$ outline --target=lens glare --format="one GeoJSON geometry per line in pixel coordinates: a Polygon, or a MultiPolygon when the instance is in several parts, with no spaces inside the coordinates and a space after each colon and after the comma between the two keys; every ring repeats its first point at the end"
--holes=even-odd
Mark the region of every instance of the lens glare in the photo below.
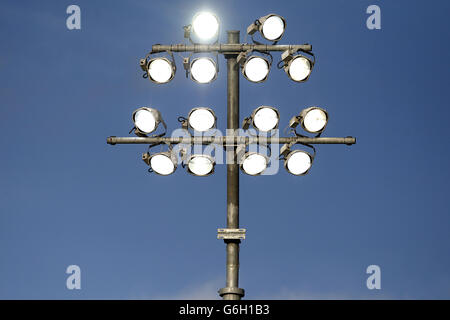
{"type": "Polygon", "coordinates": [[[157,173],[161,175],[168,175],[174,172],[175,170],[175,166],[172,160],[170,157],[164,154],[156,154],[151,158],[150,163],[151,168],[157,173]]]}
{"type": "Polygon", "coordinates": [[[314,133],[320,132],[325,126],[327,122],[327,117],[324,111],[323,111],[319,109],[313,109],[306,113],[306,114],[303,120],[303,128],[309,132],[314,133]]]}
{"type": "Polygon", "coordinates": [[[204,40],[208,40],[212,38],[216,35],[218,31],[219,23],[215,15],[208,12],[201,12],[195,16],[192,24],[193,32],[200,38],[204,40]]]}
{"type": "Polygon", "coordinates": [[[173,71],[171,63],[166,60],[167,59],[156,59],[151,62],[148,69],[151,79],[159,83],[165,83],[169,81],[172,77],[173,73],[173,71]]]}
{"type": "Polygon", "coordinates": [[[311,71],[311,65],[309,61],[309,60],[304,57],[300,56],[293,58],[289,66],[288,72],[292,80],[297,81],[302,81],[306,79],[309,75],[311,71]]]}
{"type": "Polygon", "coordinates": [[[188,164],[188,167],[191,173],[198,176],[204,176],[210,174],[213,169],[213,164],[212,160],[208,157],[204,156],[193,156],[190,160],[188,164]]]}
{"type": "Polygon", "coordinates": [[[302,151],[294,151],[288,156],[287,163],[286,165],[288,170],[291,174],[298,175],[303,174],[309,170],[311,166],[312,162],[311,161],[311,157],[306,153],[302,151]]]}
{"type": "Polygon", "coordinates": [[[244,66],[244,71],[245,75],[248,79],[249,80],[253,82],[258,82],[264,80],[267,76],[269,72],[269,67],[268,63],[265,59],[258,57],[251,57],[246,63],[244,66]]]}
{"type": "Polygon", "coordinates": [[[191,66],[191,72],[192,78],[196,81],[200,83],[208,83],[212,81],[215,77],[216,75],[216,68],[215,64],[211,59],[207,58],[200,58],[195,60],[194,60],[191,66]]]}
{"type": "Polygon", "coordinates": [[[264,132],[269,131],[273,129],[277,126],[279,118],[278,119],[278,114],[276,113],[274,109],[265,107],[259,109],[254,116],[253,122],[257,129],[264,132]]]}
{"type": "Polygon", "coordinates": [[[204,108],[200,108],[191,112],[189,118],[189,123],[192,128],[197,131],[206,131],[214,127],[215,122],[215,118],[213,114],[208,109],[204,108]]]}
{"type": "Polygon", "coordinates": [[[134,121],[136,128],[143,132],[144,133],[149,133],[153,132],[156,128],[156,121],[155,117],[151,111],[144,109],[139,109],[134,115],[134,121]]]}
{"type": "Polygon", "coordinates": [[[263,23],[262,30],[262,34],[267,40],[274,41],[278,39],[282,36],[285,27],[284,24],[283,20],[278,16],[271,16],[263,23]]]}
{"type": "Polygon", "coordinates": [[[267,162],[265,157],[259,154],[254,153],[256,154],[251,154],[246,157],[243,162],[242,165],[244,172],[250,175],[257,175],[261,173],[265,170],[267,166],[267,162]]]}

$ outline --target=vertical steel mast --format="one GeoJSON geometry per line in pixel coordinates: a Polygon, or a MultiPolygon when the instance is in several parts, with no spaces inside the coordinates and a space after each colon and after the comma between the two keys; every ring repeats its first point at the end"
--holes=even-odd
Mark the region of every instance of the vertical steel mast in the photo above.
{"type": "MultiPolygon", "coordinates": [[[[239,167],[236,157],[236,147],[227,147],[227,229],[239,229],[239,167]]],[[[238,53],[234,54],[229,54],[225,55],[227,62],[227,128],[234,133],[239,127],[239,66],[236,60],[238,53]]],[[[226,300],[240,300],[244,295],[244,290],[239,288],[239,249],[240,239],[225,239],[227,256],[226,261],[226,287],[219,290],[219,294],[226,300]]],[[[236,44],[240,42],[240,31],[227,31],[228,44],[236,44]]]]}

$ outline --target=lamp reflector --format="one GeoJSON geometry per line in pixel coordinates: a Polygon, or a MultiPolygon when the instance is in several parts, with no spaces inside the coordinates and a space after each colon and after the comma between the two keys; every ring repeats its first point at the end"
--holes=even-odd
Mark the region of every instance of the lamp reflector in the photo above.
{"type": "Polygon", "coordinates": [[[207,12],[201,12],[194,16],[192,24],[192,28],[194,33],[200,38],[204,40],[208,40],[214,37],[218,32],[219,26],[219,22],[217,18],[214,14],[207,12]]]}
{"type": "Polygon", "coordinates": [[[215,79],[217,71],[216,66],[213,60],[209,58],[198,58],[192,61],[190,70],[192,78],[196,81],[200,83],[208,83],[215,79]]]}
{"type": "Polygon", "coordinates": [[[298,82],[303,81],[310,75],[311,71],[311,64],[309,60],[302,56],[296,56],[289,64],[288,69],[288,73],[291,79],[298,82]]]}
{"type": "Polygon", "coordinates": [[[264,21],[262,25],[261,32],[264,38],[271,41],[276,41],[280,39],[284,32],[285,26],[285,24],[283,20],[279,16],[275,15],[271,15],[264,21]]]}
{"type": "Polygon", "coordinates": [[[194,130],[199,131],[205,131],[209,130],[213,128],[215,124],[215,116],[212,112],[212,111],[207,108],[197,108],[193,110],[190,113],[188,118],[189,124],[194,130]]]}
{"type": "Polygon", "coordinates": [[[267,165],[267,159],[263,155],[256,153],[252,153],[247,155],[246,155],[242,163],[242,168],[244,172],[250,175],[258,175],[260,174],[266,169],[267,165]]]}
{"type": "Polygon", "coordinates": [[[148,66],[148,70],[149,76],[154,82],[161,83],[166,83],[168,82],[173,78],[174,72],[172,64],[168,59],[162,58],[157,58],[150,61],[148,66]]]}
{"type": "Polygon", "coordinates": [[[299,150],[295,150],[290,153],[286,159],[286,160],[285,164],[287,171],[294,175],[302,175],[306,173],[311,167],[312,163],[312,159],[310,155],[307,153],[303,151],[299,150]]]}
{"type": "Polygon", "coordinates": [[[262,58],[257,56],[253,56],[248,59],[244,65],[244,76],[249,80],[253,82],[259,82],[264,80],[267,78],[269,71],[269,64],[266,60],[262,58]]]}
{"type": "Polygon", "coordinates": [[[254,125],[258,130],[266,132],[271,130],[277,127],[277,126],[279,119],[278,113],[272,108],[268,107],[262,107],[258,109],[257,110],[253,117],[253,123],[254,125]]]}
{"type": "Polygon", "coordinates": [[[211,173],[212,173],[214,166],[214,162],[212,158],[207,156],[201,155],[192,155],[188,163],[188,168],[190,172],[191,173],[197,176],[205,176],[211,173]]]}
{"type": "Polygon", "coordinates": [[[145,133],[150,133],[154,131],[156,129],[157,125],[157,120],[155,117],[154,113],[151,112],[151,110],[144,108],[137,110],[134,114],[133,120],[136,128],[142,132],[145,133]]]}
{"type": "Polygon", "coordinates": [[[325,127],[327,123],[328,118],[326,113],[322,110],[318,108],[314,108],[307,112],[303,119],[302,125],[305,130],[311,133],[318,133],[322,131],[325,127]]]}
{"type": "Polygon", "coordinates": [[[173,161],[170,156],[170,154],[163,153],[159,153],[152,156],[150,160],[150,165],[154,172],[155,172],[161,175],[167,175],[171,174],[175,171],[176,167],[175,163],[173,161]]]}

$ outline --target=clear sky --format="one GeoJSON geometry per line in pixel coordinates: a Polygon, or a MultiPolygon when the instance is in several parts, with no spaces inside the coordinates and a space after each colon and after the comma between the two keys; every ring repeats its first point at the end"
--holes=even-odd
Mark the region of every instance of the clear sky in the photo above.
{"type": "Polygon", "coordinates": [[[180,168],[168,178],[148,173],[140,157],[146,145],[106,145],[106,136],[129,136],[132,110],[145,105],[160,109],[170,131],[179,127],[177,120],[195,106],[208,106],[215,110],[220,130],[226,127],[226,63],[221,56],[219,78],[209,85],[199,85],[185,78],[180,55],[176,55],[178,70],[174,81],[160,87],[143,78],[138,63],[155,43],[184,43],[182,26],[188,24],[196,11],[208,9],[216,13],[221,19],[221,41],[227,40],[225,30],[240,29],[242,42],[247,26],[257,18],[274,11],[287,19],[287,30],[280,44],[312,43],[318,61],[308,82],[300,84],[290,81],[284,72],[272,67],[268,81],[256,85],[241,78],[241,120],[260,104],[278,107],[283,129],[291,117],[310,105],[326,107],[331,118],[323,136],[356,136],[357,144],[351,147],[343,145],[320,145],[310,174],[302,177],[291,176],[283,168],[277,175],[254,177],[241,174],[240,225],[247,229],[247,239],[242,242],[240,284],[248,299],[359,298],[450,298],[449,132],[449,1],[322,0],[318,1],[2,1],[0,13],[0,132],[0,298],[54,299],[217,298],[216,290],[225,285],[225,244],[216,239],[217,228],[226,226],[226,166],[218,165],[214,175],[204,178],[193,177],[180,168]],[[66,8],[73,3],[81,7],[81,30],[66,29],[66,8]],[[81,267],[81,290],[66,289],[66,267],[73,264],[81,267]],[[373,263],[381,268],[381,290],[366,289],[366,268],[373,263]],[[381,7],[381,30],[368,30],[366,8],[374,3],[381,7]]]}

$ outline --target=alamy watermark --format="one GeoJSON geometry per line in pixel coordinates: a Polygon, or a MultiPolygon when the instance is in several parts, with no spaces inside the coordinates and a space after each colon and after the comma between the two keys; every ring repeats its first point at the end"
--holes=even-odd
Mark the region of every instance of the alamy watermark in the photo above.
{"type": "Polygon", "coordinates": [[[371,5],[367,8],[366,13],[371,15],[366,19],[366,25],[369,30],[374,30],[374,29],[378,30],[381,29],[381,10],[379,6],[377,5],[371,5]]]}
{"type": "Polygon", "coordinates": [[[80,290],[81,288],[81,270],[79,266],[77,265],[69,265],[66,270],[66,273],[70,275],[69,276],[66,281],[66,285],[67,289],[71,290],[75,289],[80,290]]]}
{"type": "Polygon", "coordinates": [[[79,6],[77,5],[69,5],[66,10],[66,13],[71,15],[66,19],[66,27],[70,30],[80,30],[81,28],[81,10],[79,6]]]}
{"type": "Polygon", "coordinates": [[[367,278],[366,285],[369,290],[377,289],[380,290],[381,288],[381,270],[379,266],[377,265],[371,265],[367,267],[366,272],[366,273],[371,275],[367,278]]]}

